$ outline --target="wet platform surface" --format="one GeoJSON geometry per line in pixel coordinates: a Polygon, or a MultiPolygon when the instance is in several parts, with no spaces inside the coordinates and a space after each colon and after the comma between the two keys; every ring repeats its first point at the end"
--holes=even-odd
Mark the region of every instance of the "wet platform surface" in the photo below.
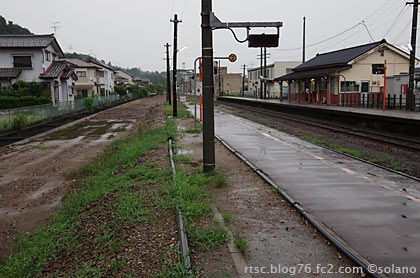
{"type": "Polygon", "coordinates": [[[222,98],[229,98],[246,100],[256,102],[265,102],[278,104],[290,106],[303,107],[308,107],[317,109],[332,110],[362,114],[377,116],[400,118],[420,121],[420,112],[409,111],[403,110],[392,110],[394,109],[383,111],[381,109],[373,108],[363,108],[353,107],[339,106],[331,105],[331,106],[316,104],[309,104],[301,102],[302,103],[294,102],[288,102],[287,100],[283,100],[281,103],[279,99],[266,99],[264,100],[252,98],[244,98],[226,97],[222,98]]]}
{"type": "Polygon", "coordinates": [[[416,181],[328,150],[277,130],[228,114],[215,110],[216,134],[270,177],[306,209],[324,223],[371,263],[384,267],[417,267],[417,274],[393,274],[389,277],[419,277],[420,269],[420,183],[416,181]]]}

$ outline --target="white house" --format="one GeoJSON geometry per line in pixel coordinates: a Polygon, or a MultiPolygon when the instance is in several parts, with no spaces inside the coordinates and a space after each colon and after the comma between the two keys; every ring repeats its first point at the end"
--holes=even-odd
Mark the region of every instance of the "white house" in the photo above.
{"type": "Polygon", "coordinates": [[[129,85],[133,85],[135,84],[133,80],[133,75],[121,69],[118,69],[116,72],[116,79],[115,81],[117,85],[124,86],[129,85]]]}
{"type": "Polygon", "coordinates": [[[100,87],[100,88],[105,90],[105,95],[107,95],[111,92],[114,92],[115,80],[115,76],[116,72],[115,69],[114,69],[95,60],[89,60],[89,63],[91,63],[99,67],[101,69],[97,72],[98,76],[98,79],[100,87]]]}
{"type": "MultiPolygon", "coordinates": [[[[294,61],[279,61],[272,64],[266,66],[266,83],[268,96],[278,98],[280,94],[280,87],[272,81],[278,77],[282,76],[291,72],[293,68],[294,68],[302,62],[294,61]]],[[[257,68],[253,68],[248,70],[248,96],[259,96],[261,92],[261,78],[263,71],[260,66],[257,68]]]]}
{"type": "Polygon", "coordinates": [[[21,80],[28,82],[35,82],[44,83],[46,87],[51,93],[52,102],[74,100],[74,95],[72,89],[73,83],[77,78],[71,68],[67,65],[59,60],[64,54],[57,41],[51,33],[50,35],[0,35],[0,85],[13,85],[16,81],[21,80]]]}

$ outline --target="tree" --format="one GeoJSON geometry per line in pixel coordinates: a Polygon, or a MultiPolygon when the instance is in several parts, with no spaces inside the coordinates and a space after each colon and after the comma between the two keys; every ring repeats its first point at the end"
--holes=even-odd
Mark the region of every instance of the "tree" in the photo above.
{"type": "Polygon", "coordinates": [[[0,35],[18,35],[33,34],[26,28],[25,28],[13,23],[12,21],[8,21],[7,23],[6,19],[2,16],[0,14],[0,35]]]}

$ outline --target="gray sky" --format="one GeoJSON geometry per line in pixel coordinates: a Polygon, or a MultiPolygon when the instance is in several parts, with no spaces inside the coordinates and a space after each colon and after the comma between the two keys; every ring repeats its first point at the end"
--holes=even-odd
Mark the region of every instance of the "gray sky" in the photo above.
{"type": "MultiPolygon", "coordinates": [[[[6,18],[28,28],[35,33],[52,33],[52,22],[60,22],[57,37],[64,51],[73,51],[89,54],[124,67],[140,67],[144,70],[165,71],[164,45],[167,41],[172,45],[173,25],[169,21],[175,12],[183,21],[179,26],[179,48],[189,46],[179,54],[179,69],[186,63],[186,68],[192,68],[192,61],[201,54],[201,37],[200,22],[201,1],[197,0],[74,0],[70,1],[58,0],[1,0],[2,6],[1,14],[6,18]]],[[[364,20],[375,40],[381,40],[389,28],[401,12],[401,16],[385,37],[388,41],[397,45],[407,45],[410,40],[412,9],[410,5],[404,8],[406,0],[299,0],[213,0],[213,10],[222,21],[281,21],[285,24],[281,31],[280,49],[268,49],[272,56],[267,62],[301,60],[301,50],[281,51],[281,49],[300,48],[302,41],[302,17],[307,16],[307,46],[328,38],[348,29],[364,20]]],[[[224,56],[235,52],[238,56],[238,61],[234,64],[225,63],[231,72],[239,72],[242,64],[257,66],[259,49],[248,49],[246,44],[238,44],[227,30],[216,30],[214,34],[215,55],[224,56]]],[[[307,49],[307,60],[318,53],[370,42],[370,38],[365,28],[361,25],[334,39],[307,49]]],[[[238,38],[244,38],[246,32],[238,31],[238,38]]]]}

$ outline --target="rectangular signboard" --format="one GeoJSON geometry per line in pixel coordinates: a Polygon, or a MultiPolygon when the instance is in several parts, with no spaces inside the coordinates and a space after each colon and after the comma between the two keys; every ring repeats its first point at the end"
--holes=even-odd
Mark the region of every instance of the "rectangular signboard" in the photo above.
{"type": "Polygon", "coordinates": [[[275,34],[261,34],[257,35],[249,35],[248,39],[249,47],[253,47],[257,48],[262,47],[272,48],[280,46],[279,45],[279,35],[275,34]]]}

